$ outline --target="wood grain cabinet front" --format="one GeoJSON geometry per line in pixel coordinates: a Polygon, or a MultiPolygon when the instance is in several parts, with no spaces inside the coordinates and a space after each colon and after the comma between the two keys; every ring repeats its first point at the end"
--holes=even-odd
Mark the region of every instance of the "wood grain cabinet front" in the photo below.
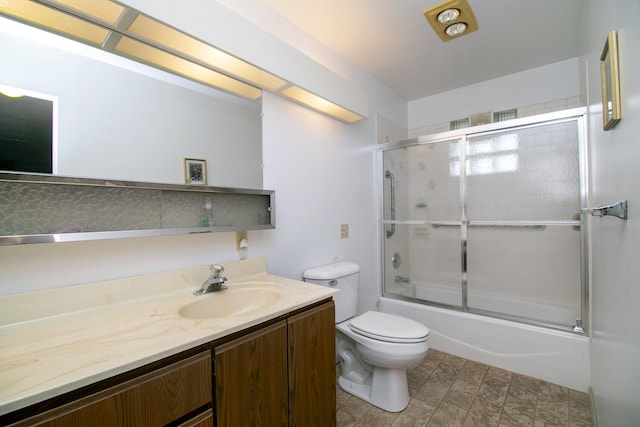
{"type": "Polygon", "coordinates": [[[331,300],[317,306],[299,311],[278,322],[214,347],[215,359],[215,406],[218,427],[237,426],[275,426],[322,427],[336,425],[335,329],[335,303],[331,300]]]}
{"type": "Polygon", "coordinates": [[[206,351],[196,355],[85,397],[21,421],[14,426],[41,426],[64,427],[90,426],[94,427],[135,426],[163,426],[185,417],[201,408],[205,415],[198,413],[194,415],[196,423],[188,424],[189,420],[183,420],[185,426],[213,426],[211,413],[212,387],[211,353],[206,351]],[[209,423],[206,419],[207,409],[209,413],[209,423]]]}
{"type": "Polygon", "coordinates": [[[215,369],[217,426],[265,426],[274,427],[287,425],[288,413],[287,378],[287,355],[286,351],[287,333],[286,322],[283,320],[224,344],[215,347],[215,369]]]}
{"type": "Polygon", "coordinates": [[[335,332],[335,309],[333,301],[292,316],[288,318],[289,402],[289,425],[297,427],[321,426],[336,426],[336,363],[335,332]]]}

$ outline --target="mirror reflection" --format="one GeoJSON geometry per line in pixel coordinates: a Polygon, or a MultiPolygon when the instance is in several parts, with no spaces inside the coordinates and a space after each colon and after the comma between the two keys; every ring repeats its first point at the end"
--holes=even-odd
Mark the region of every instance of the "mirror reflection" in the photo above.
{"type": "Polygon", "coordinates": [[[0,70],[0,84],[45,95],[57,100],[57,113],[53,118],[52,171],[60,175],[93,178],[168,183],[185,183],[184,158],[206,159],[208,185],[223,187],[262,188],[261,107],[259,103],[246,100],[117,56],[4,18],[0,18],[0,48],[4,63],[0,70]]]}

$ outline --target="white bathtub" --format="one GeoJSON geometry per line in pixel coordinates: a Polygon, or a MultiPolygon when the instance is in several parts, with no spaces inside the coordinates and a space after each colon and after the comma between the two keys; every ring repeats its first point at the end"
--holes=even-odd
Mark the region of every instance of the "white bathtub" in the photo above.
{"type": "Polygon", "coordinates": [[[590,346],[588,337],[524,324],[399,300],[381,297],[378,304],[380,311],[404,316],[420,322],[430,329],[429,344],[431,348],[462,357],[537,378],[587,393],[590,386],[590,346]]]}

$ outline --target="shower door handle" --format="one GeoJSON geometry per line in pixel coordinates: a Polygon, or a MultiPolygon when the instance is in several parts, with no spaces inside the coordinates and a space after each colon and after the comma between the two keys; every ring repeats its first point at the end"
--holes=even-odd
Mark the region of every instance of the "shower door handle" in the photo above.
{"type": "MultiPolygon", "coordinates": [[[[396,219],[395,210],[395,177],[389,170],[385,170],[385,178],[390,179],[390,216],[392,221],[396,219]]],[[[390,229],[386,231],[386,237],[389,238],[395,233],[395,224],[391,224],[390,229]]]]}

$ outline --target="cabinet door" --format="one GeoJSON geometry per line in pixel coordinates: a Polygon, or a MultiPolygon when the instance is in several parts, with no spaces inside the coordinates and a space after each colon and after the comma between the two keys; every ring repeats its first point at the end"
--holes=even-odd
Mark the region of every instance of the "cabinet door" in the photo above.
{"type": "Polygon", "coordinates": [[[216,411],[217,425],[221,427],[232,426],[286,426],[288,415],[287,382],[287,355],[286,350],[287,334],[286,323],[284,320],[216,347],[215,352],[216,411]]]}
{"type": "Polygon", "coordinates": [[[212,402],[211,377],[211,353],[207,351],[113,387],[19,422],[16,426],[48,426],[53,427],[82,426],[103,427],[126,426],[163,426],[212,402]]]}
{"type": "Polygon", "coordinates": [[[289,425],[302,427],[317,426],[336,426],[336,385],[335,310],[333,301],[320,306],[290,317],[288,321],[289,381],[290,406],[289,425]]]}
{"type": "Polygon", "coordinates": [[[213,416],[213,411],[209,408],[208,410],[178,425],[177,427],[214,427],[213,416]]]}

